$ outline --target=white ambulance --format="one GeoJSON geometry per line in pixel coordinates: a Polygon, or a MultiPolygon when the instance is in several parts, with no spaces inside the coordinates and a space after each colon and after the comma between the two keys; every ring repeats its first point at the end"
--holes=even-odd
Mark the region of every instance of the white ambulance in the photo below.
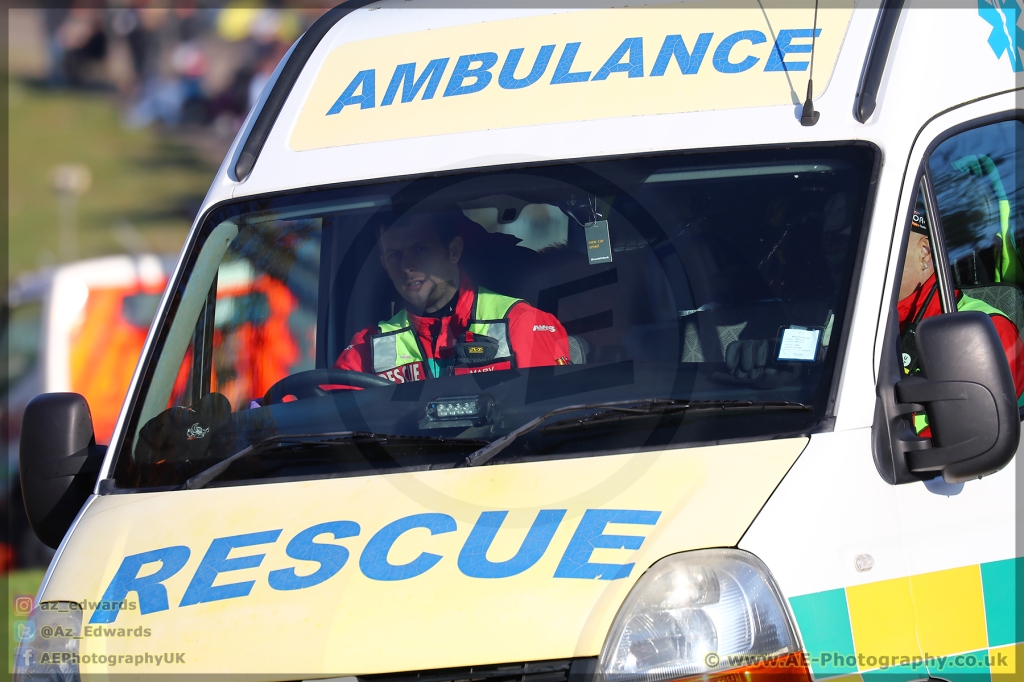
{"type": "Polygon", "coordinates": [[[1016,246],[1023,229],[1020,10],[1013,2],[826,1],[501,4],[386,0],[346,3],[322,16],[284,58],[217,175],[168,286],[108,449],[94,445],[87,401],[69,393],[41,396],[26,409],[20,453],[28,514],[39,536],[59,548],[21,633],[14,678],[78,680],[87,675],[230,674],[257,680],[648,682],[688,679],[1011,679],[1021,641],[1014,461],[1024,389],[1024,268],[1016,246]]]}

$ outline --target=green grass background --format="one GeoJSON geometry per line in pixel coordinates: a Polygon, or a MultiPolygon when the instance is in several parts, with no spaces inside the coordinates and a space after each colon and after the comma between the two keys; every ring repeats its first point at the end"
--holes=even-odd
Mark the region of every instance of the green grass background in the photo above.
{"type": "Polygon", "coordinates": [[[183,142],[180,135],[171,135],[152,129],[130,130],[122,125],[118,105],[111,93],[49,90],[12,79],[9,86],[9,224],[8,244],[10,278],[56,262],[60,253],[58,241],[58,207],[51,181],[54,166],[64,163],[82,163],[91,171],[92,185],[79,202],[77,211],[79,258],[127,251],[124,233],[130,234],[130,246],[142,250],[176,254],[180,249],[195,214],[217,170],[215,161],[197,146],[183,142]]]}

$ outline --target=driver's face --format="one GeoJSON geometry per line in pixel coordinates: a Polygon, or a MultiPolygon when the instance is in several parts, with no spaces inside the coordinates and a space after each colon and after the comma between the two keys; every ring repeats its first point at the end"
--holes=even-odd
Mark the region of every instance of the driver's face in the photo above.
{"type": "Polygon", "coordinates": [[[458,263],[461,256],[463,243],[461,237],[457,237],[446,247],[426,217],[415,216],[388,229],[381,235],[381,256],[383,265],[400,295],[414,308],[428,312],[434,312],[448,303],[457,291],[459,283],[459,272],[458,263]]]}

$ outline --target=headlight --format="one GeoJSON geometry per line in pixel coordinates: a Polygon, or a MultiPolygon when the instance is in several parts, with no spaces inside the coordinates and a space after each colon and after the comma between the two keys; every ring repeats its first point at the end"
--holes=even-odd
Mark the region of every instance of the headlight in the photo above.
{"type": "Polygon", "coordinates": [[[20,642],[16,651],[13,682],[80,682],[78,648],[79,641],[76,637],[81,634],[82,612],[79,604],[72,602],[45,602],[38,604],[27,621],[16,623],[14,635],[20,642]]]}
{"type": "Polygon", "coordinates": [[[598,678],[627,682],[652,682],[734,669],[775,666],[774,675],[787,672],[809,679],[798,636],[778,589],[764,564],[750,553],[730,549],[715,549],[689,552],[665,558],[653,565],[639,580],[623,604],[613,624],[598,663],[598,678]],[[796,670],[780,670],[787,666],[795,666],[796,670]]]}

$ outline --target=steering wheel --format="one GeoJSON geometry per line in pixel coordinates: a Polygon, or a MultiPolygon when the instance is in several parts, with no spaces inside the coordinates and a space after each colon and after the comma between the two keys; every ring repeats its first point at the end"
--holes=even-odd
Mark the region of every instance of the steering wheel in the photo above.
{"type": "Polygon", "coordinates": [[[390,387],[393,383],[374,374],[334,368],[322,368],[304,371],[284,377],[269,388],[263,398],[263,405],[279,404],[285,396],[292,395],[299,399],[328,395],[328,392],[319,387],[326,384],[341,385],[365,388],[390,387]]]}

